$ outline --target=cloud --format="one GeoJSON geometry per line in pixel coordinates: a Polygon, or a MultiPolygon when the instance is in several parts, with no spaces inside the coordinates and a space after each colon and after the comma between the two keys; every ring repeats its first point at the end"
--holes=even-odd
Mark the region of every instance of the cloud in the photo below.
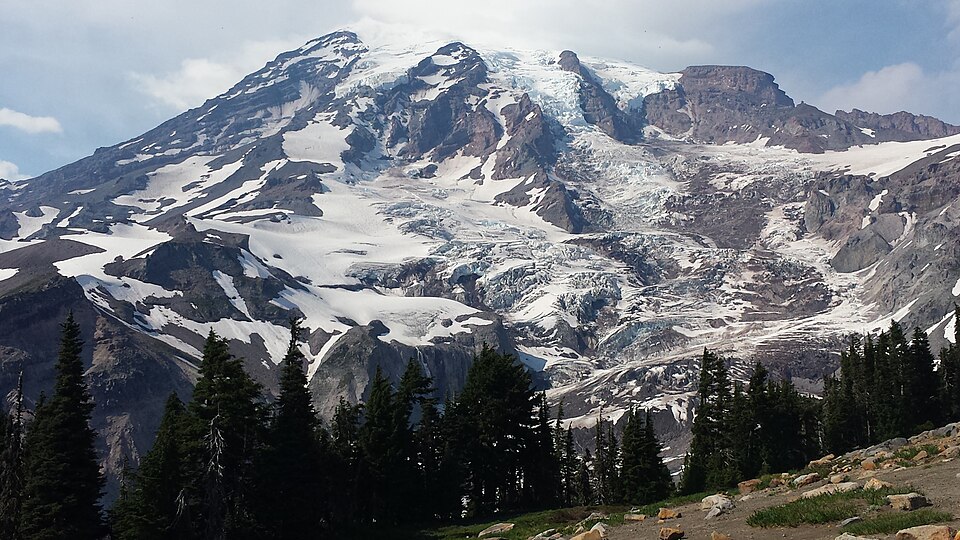
{"type": "Polygon", "coordinates": [[[29,175],[21,174],[17,165],[8,161],[0,160],[0,179],[13,180],[20,180],[29,178],[29,175]]]}
{"type": "Polygon", "coordinates": [[[307,38],[294,40],[246,42],[237,52],[226,59],[198,58],[183,59],[178,70],[157,75],[148,73],[130,72],[129,76],[140,91],[153,98],[155,102],[174,110],[181,111],[198,106],[208,99],[225,92],[249,73],[258,69],[281,52],[299,46],[307,38]]]}
{"type": "Polygon", "coordinates": [[[57,119],[49,116],[33,116],[6,108],[0,108],[0,126],[9,126],[31,134],[50,132],[55,133],[62,133],[63,129],[57,119]]]}
{"type": "Polygon", "coordinates": [[[931,115],[956,122],[956,112],[960,106],[960,99],[954,90],[960,82],[960,70],[947,70],[929,74],[917,64],[909,62],[884,67],[876,71],[867,71],[855,82],[835,86],[824,93],[816,102],[827,111],[858,109],[887,114],[904,110],[915,113],[931,115]]]}

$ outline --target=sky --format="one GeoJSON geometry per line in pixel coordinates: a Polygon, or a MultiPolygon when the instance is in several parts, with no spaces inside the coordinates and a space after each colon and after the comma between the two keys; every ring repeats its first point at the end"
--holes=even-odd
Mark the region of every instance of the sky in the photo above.
{"type": "Polygon", "coordinates": [[[279,54],[335,29],[350,28],[361,34],[415,33],[460,40],[475,46],[573,50],[581,55],[620,59],[668,73],[695,64],[747,65],[773,74],[781,87],[798,102],[805,101],[829,112],[854,108],[884,113],[906,110],[960,123],[960,0],[602,0],[445,0],[275,0],[269,3],[247,0],[70,0],[0,0],[0,178],[25,178],[38,175],[135,136],[225,90],[279,54]]]}

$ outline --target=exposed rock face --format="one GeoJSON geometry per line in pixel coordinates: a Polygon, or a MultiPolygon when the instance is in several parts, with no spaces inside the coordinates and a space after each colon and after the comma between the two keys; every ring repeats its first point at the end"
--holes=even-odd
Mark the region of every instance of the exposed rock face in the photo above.
{"type": "Polygon", "coordinates": [[[619,108],[613,97],[604,90],[602,86],[589,71],[581,64],[579,59],[574,52],[568,50],[561,52],[558,63],[562,69],[580,75],[579,100],[584,119],[589,123],[596,126],[609,136],[619,141],[627,143],[635,143],[642,139],[640,120],[619,108]]]}
{"type": "Polygon", "coordinates": [[[891,114],[882,115],[854,109],[848,112],[840,110],[835,112],[835,116],[860,128],[874,131],[874,136],[882,140],[903,141],[942,138],[960,133],[960,126],[951,125],[933,117],[922,115],[917,115],[903,111],[891,114]]]}

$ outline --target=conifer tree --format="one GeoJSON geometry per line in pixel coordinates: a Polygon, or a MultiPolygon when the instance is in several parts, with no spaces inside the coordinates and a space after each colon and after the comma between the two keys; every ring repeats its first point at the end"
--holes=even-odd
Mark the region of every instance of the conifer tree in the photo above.
{"type": "Polygon", "coordinates": [[[441,445],[439,417],[435,402],[430,396],[433,392],[432,379],[425,374],[420,362],[411,358],[398,384],[394,414],[395,431],[393,444],[398,450],[398,463],[393,473],[395,488],[392,495],[397,519],[403,521],[413,519],[431,519],[428,500],[432,496],[428,486],[428,476],[437,474],[440,461],[439,447],[433,448],[426,445],[441,445]],[[429,470],[426,462],[431,463],[429,470]]]}
{"type": "Polygon", "coordinates": [[[23,481],[24,467],[23,444],[23,375],[22,370],[19,376],[14,407],[9,415],[4,415],[0,424],[0,430],[4,434],[0,443],[0,538],[15,540],[21,540],[20,525],[23,496],[23,481]]]}
{"type": "Polygon", "coordinates": [[[644,420],[643,436],[644,442],[643,448],[644,460],[648,465],[649,469],[648,477],[649,481],[649,486],[646,492],[646,502],[653,502],[665,499],[674,489],[673,481],[669,470],[660,456],[663,451],[662,444],[657,436],[651,412],[647,409],[644,420]]]}
{"type": "Polygon", "coordinates": [[[326,513],[325,502],[321,497],[321,453],[317,436],[319,424],[309,392],[303,363],[305,359],[299,345],[301,330],[298,320],[290,320],[291,336],[287,351],[280,363],[279,390],[262,455],[260,468],[260,490],[262,512],[272,538],[285,539],[305,538],[315,535],[318,527],[326,513]]]}
{"type": "Polygon", "coordinates": [[[907,353],[904,359],[902,396],[904,413],[907,427],[912,432],[927,429],[933,429],[935,423],[940,421],[935,390],[938,386],[934,368],[935,360],[930,348],[929,340],[926,333],[916,326],[907,353]]]}
{"type": "Polygon", "coordinates": [[[397,397],[389,381],[377,365],[375,376],[372,382],[369,397],[365,405],[363,424],[360,431],[360,443],[369,476],[369,482],[363,490],[367,498],[365,508],[373,520],[379,523],[394,523],[397,517],[395,490],[397,485],[395,476],[403,457],[403,449],[397,446],[397,427],[395,411],[397,406],[397,397]]]}
{"type": "Polygon", "coordinates": [[[52,397],[36,410],[35,417],[26,438],[24,497],[21,518],[21,533],[26,540],[74,539],[79,540],[100,538],[105,532],[101,507],[99,501],[104,483],[94,445],[96,435],[89,424],[94,405],[83,378],[83,366],[81,356],[83,345],[80,335],[80,328],[71,313],[63,324],[59,354],[56,366],[56,382],[52,397]]]}
{"type": "Polygon", "coordinates": [[[696,412],[692,429],[693,437],[690,450],[687,456],[680,490],[684,493],[695,493],[706,489],[723,487],[728,475],[730,458],[725,433],[730,404],[730,387],[728,375],[723,359],[711,351],[704,350],[702,358],[698,390],[700,402],[696,412]]]}
{"type": "Polygon", "coordinates": [[[944,420],[948,422],[960,421],[960,307],[955,308],[954,321],[955,330],[954,337],[954,343],[948,348],[943,349],[940,354],[940,365],[938,369],[938,382],[940,406],[944,420]]]}
{"type": "Polygon", "coordinates": [[[525,451],[524,475],[525,500],[528,507],[544,507],[557,505],[562,489],[559,460],[554,442],[554,433],[550,425],[549,409],[545,394],[541,392],[538,397],[537,414],[537,422],[531,434],[531,440],[525,451]]]}
{"type": "Polygon", "coordinates": [[[244,371],[242,361],[230,354],[227,341],[211,331],[204,345],[202,361],[192,399],[188,407],[191,434],[185,451],[189,467],[187,474],[192,481],[189,492],[187,512],[198,522],[198,528],[206,538],[216,539],[232,536],[255,528],[252,512],[255,486],[254,461],[258,446],[263,437],[264,418],[260,386],[244,371]]]}
{"type": "Polygon", "coordinates": [[[171,394],[167,400],[162,418],[152,448],[141,460],[139,469],[134,473],[125,470],[120,498],[111,511],[111,518],[114,537],[125,540],[171,540],[191,537],[190,522],[187,516],[182,515],[181,501],[187,481],[183,450],[185,444],[187,415],[185,406],[175,394],[171,394]]]}
{"type": "Polygon", "coordinates": [[[360,444],[360,417],[363,406],[350,404],[342,396],[333,414],[331,425],[331,450],[330,454],[331,484],[339,487],[330,499],[331,504],[332,522],[339,524],[349,524],[359,515],[361,506],[359,501],[360,485],[363,479],[364,469],[360,444]]]}
{"type": "Polygon", "coordinates": [[[578,459],[577,471],[575,484],[574,499],[579,506],[593,505],[596,501],[590,469],[595,460],[588,449],[586,449],[582,458],[578,459]]]}

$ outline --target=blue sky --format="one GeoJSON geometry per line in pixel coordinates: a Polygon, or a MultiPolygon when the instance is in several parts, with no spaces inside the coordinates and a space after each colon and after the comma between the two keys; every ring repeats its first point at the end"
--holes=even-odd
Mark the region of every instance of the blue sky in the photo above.
{"type": "Polygon", "coordinates": [[[580,54],[624,59],[662,71],[676,71],[688,65],[710,63],[747,65],[772,73],[788,95],[830,111],[855,107],[885,113],[901,110],[933,115],[960,125],[960,0],[603,0],[483,0],[461,1],[409,0],[215,1],[47,0],[0,0],[0,178],[35,176],[136,135],[222,91],[281,52],[334,29],[350,25],[360,29],[415,28],[480,45],[576,50],[580,54]]]}

